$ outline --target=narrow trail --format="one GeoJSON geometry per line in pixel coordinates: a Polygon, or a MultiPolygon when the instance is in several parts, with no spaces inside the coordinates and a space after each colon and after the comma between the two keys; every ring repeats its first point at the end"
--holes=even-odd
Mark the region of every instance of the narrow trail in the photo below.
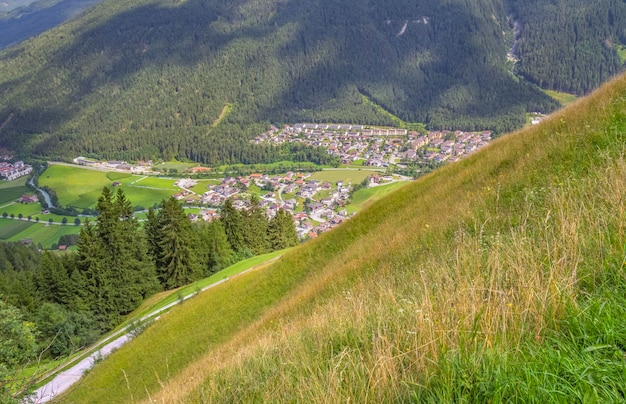
{"type": "MultiPolygon", "coordinates": [[[[133,338],[131,323],[96,343],[91,348],[86,351],[87,356],[83,357],[80,361],[68,369],[58,372],[54,378],[27,397],[24,403],[45,403],[51,401],[58,395],[70,388],[73,384],[80,380],[86,372],[111,353],[121,347],[133,338]]],[[[231,279],[264,266],[281,258],[282,254],[278,256],[253,266],[239,273],[217,281],[203,288],[198,292],[195,291],[163,307],[143,316],[139,320],[140,324],[149,320],[155,321],[160,318],[160,314],[181,303],[186,300],[195,296],[200,293],[226,282],[231,279]]],[[[54,371],[49,375],[54,375],[54,371]]]]}

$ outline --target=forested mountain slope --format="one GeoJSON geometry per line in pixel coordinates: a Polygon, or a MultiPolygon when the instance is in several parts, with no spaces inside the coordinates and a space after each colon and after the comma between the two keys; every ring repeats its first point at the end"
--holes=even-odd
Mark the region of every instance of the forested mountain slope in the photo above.
{"type": "MultiPolygon", "coordinates": [[[[211,164],[222,162],[265,162],[285,157],[288,151],[247,146],[246,141],[272,122],[317,121],[390,124],[389,112],[407,122],[423,122],[431,128],[492,129],[503,132],[522,125],[525,111],[551,111],[558,105],[532,84],[514,75],[506,54],[514,42],[514,20],[535,22],[534,15],[518,4],[514,7],[505,0],[386,1],[280,0],[217,1],[135,0],[123,2],[110,0],[100,4],[80,18],[0,54],[0,143],[46,158],[60,158],[82,154],[124,159],[183,157],[211,164]]],[[[519,42],[521,67],[535,46],[551,48],[551,44],[532,42],[522,47],[523,34],[534,30],[523,28],[519,42]]],[[[616,66],[595,74],[602,81],[615,70],[616,66]]],[[[553,30],[542,15],[538,30],[553,30]]],[[[623,2],[610,5],[620,15],[623,2]]],[[[521,69],[525,77],[535,77],[521,69]]]]}
{"type": "Polygon", "coordinates": [[[26,0],[20,1],[0,2],[0,49],[4,49],[10,46],[15,45],[31,37],[39,34],[71,18],[76,16],[83,10],[90,6],[99,2],[101,0],[43,0],[33,1],[26,0]]]}
{"type": "Polygon", "coordinates": [[[622,49],[626,41],[626,3],[621,0],[604,0],[596,2],[590,2],[582,0],[555,1],[547,0],[509,0],[513,19],[517,29],[517,42],[513,48],[520,61],[517,69],[519,74],[542,87],[582,95],[592,90],[609,77],[622,70],[625,60],[621,60],[615,49],[622,49]]]}

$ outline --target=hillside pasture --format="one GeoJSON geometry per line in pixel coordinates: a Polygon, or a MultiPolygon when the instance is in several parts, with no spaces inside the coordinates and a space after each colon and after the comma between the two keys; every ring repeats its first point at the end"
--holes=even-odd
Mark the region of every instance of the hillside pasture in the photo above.
{"type": "Polygon", "coordinates": [[[547,119],[543,124],[497,140],[474,155],[426,175],[371,205],[337,228],[293,249],[262,271],[251,271],[177,307],[89,372],[61,401],[78,402],[243,402],[497,402],[512,398],[521,402],[624,402],[624,325],[626,321],[624,263],[626,236],[625,182],[626,84],[625,78],[616,86],[547,119]]]}
{"type": "Polygon", "coordinates": [[[578,99],[576,95],[571,94],[552,90],[544,90],[545,93],[557,101],[562,105],[565,106],[577,100],[578,99]]]}

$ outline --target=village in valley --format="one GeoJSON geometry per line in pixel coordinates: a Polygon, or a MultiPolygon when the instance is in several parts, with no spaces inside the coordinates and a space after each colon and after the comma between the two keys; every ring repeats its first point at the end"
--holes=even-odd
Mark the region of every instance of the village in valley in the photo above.
{"type": "MultiPolygon", "coordinates": [[[[305,123],[292,126],[285,125],[281,130],[274,126],[269,131],[251,140],[256,144],[279,144],[287,142],[301,142],[311,146],[325,148],[329,154],[340,158],[343,165],[361,164],[362,170],[372,170],[364,182],[366,186],[378,186],[412,179],[408,177],[384,172],[391,166],[405,167],[418,161],[441,163],[457,161],[484,146],[493,138],[490,131],[471,132],[453,131],[431,131],[425,134],[394,128],[370,128],[359,125],[317,124],[305,123]]],[[[202,195],[194,195],[191,190],[198,182],[192,179],[179,180],[176,184],[184,190],[173,196],[185,203],[219,207],[229,198],[233,198],[235,208],[246,209],[249,204],[248,198],[242,197],[252,184],[265,191],[261,194],[260,205],[265,208],[268,217],[274,217],[280,208],[292,213],[300,238],[312,237],[331,229],[350,217],[346,205],[350,203],[351,193],[355,184],[338,181],[334,182],[311,179],[311,173],[300,173],[288,172],[281,175],[255,173],[245,177],[226,178],[218,185],[210,185],[202,195]]],[[[198,215],[190,215],[191,220],[212,220],[220,215],[216,209],[202,209],[198,215]]]]}
{"type": "Polygon", "coordinates": [[[291,126],[286,125],[281,129],[274,127],[251,141],[256,144],[278,144],[290,142],[301,142],[308,145],[327,149],[329,154],[340,158],[342,164],[352,164],[361,160],[365,166],[388,167],[393,164],[402,167],[412,163],[433,161],[437,163],[452,162],[457,161],[484,146],[492,139],[492,131],[465,132],[461,131],[429,131],[423,134],[416,131],[409,131],[405,129],[370,127],[358,125],[317,124],[305,123],[291,126]]]}
{"type": "MultiPolygon", "coordinates": [[[[457,161],[484,146],[493,138],[490,131],[467,132],[459,131],[431,131],[424,133],[395,128],[369,127],[362,125],[301,123],[293,125],[284,125],[281,130],[275,126],[250,141],[255,144],[280,144],[290,142],[300,142],[307,145],[326,149],[329,154],[338,157],[342,164],[360,170],[370,170],[364,182],[365,186],[378,186],[412,179],[404,176],[390,173],[394,167],[404,168],[408,165],[428,162],[439,164],[457,161]]],[[[352,215],[346,208],[350,201],[355,184],[343,181],[322,181],[311,178],[312,173],[290,172],[278,175],[255,173],[245,176],[223,178],[219,184],[210,184],[201,193],[197,189],[198,180],[188,178],[180,179],[174,184],[181,189],[172,196],[188,207],[202,207],[197,213],[188,213],[192,221],[209,221],[219,218],[219,210],[227,199],[232,198],[234,207],[241,210],[247,209],[250,205],[249,191],[252,186],[259,191],[260,203],[269,218],[274,217],[280,208],[292,214],[300,238],[314,237],[337,226],[352,215]]],[[[122,161],[99,162],[78,156],[74,163],[101,169],[111,169],[138,174],[160,174],[150,161],[132,165],[122,161]]],[[[210,172],[210,167],[194,167],[187,170],[191,174],[210,172]]]]}
{"type": "MultiPolygon", "coordinates": [[[[413,179],[412,176],[399,175],[408,167],[422,167],[428,164],[432,167],[459,160],[486,145],[492,138],[492,132],[432,131],[421,133],[405,129],[374,127],[359,125],[302,123],[280,127],[273,126],[266,132],[250,140],[256,144],[277,144],[299,142],[312,147],[321,147],[342,163],[339,168],[321,168],[316,172],[289,171],[278,174],[259,172],[246,175],[233,175],[221,174],[208,167],[190,164],[182,170],[166,169],[164,163],[155,164],[151,161],[141,161],[131,164],[124,161],[99,161],[79,156],[73,160],[73,164],[101,172],[109,172],[106,177],[111,179],[108,186],[117,187],[123,186],[128,191],[141,192],[146,195],[167,192],[186,207],[190,221],[211,221],[219,218],[220,210],[228,198],[236,209],[243,210],[250,208],[252,195],[258,195],[258,205],[263,208],[268,218],[273,218],[281,208],[292,215],[300,239],[313,238],[335,227],[352,216],[360,207],[352,203],[356,190],[378,187],[413,179]]],[[[0,176],[8,181],[31,173],[32,167],[20,161],[11,163],[6,161],[0,163],[0,176]]],[[[27,193],[15,202],[21,204],[37,203],[37,196],[27,193]]],[[[62,219],[50,216],[50,224],[56,224],[62,219]]],[[[30,221],[31,211],[19,219],[30,221]]],[[[138,217],[143,221],[141,211],[144,207],[139,206],[138,217]]],[[[45,215],[50,213],[46,208],[40,214],[45,215]]],[[[368,199],[370,194],[364,195],[362,199],[368,199]]],[[[13,216],[9,211],[5,217],[13,216]]]]}

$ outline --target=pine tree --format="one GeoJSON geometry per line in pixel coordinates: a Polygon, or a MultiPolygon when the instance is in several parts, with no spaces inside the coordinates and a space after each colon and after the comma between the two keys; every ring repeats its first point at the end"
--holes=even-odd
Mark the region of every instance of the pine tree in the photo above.
{"type": "Polygon", "coordinates": [[[242,219],[245,224],[244,241],[245,246],[254,254],[257,255],[267,252],[268,242],[267,238],[268,226],[268,219],[260,205],[260,201],[257,195],[252,194],[251,205],[247,213],[242,214],[242,219]]]}
{"type": "Polygon", "coordinates": [[[106,186],[97,202],[97,209],[99,213],[98,221],[94,226],[87,221],[81,230],[76,257],[76,267],[85,285],[87,292],[83,301],[94,313],[102,328],[107,329],[115,325],[121,314],[125,314],[137,307],[141,300],[158,289],[158,285],[153,263],[148,257],[146,243],[139,229],[139,224],[133,216],[132,205],[120,188],[114,196],[106,186]]]}
{"type": "Polygon", "coordinates": [[[162,202],[162,208],[158,215],[159,221],[160,238],[158,242],[159,252],[157,259],[157,272],[160,282],[167,290],[184,285],[198,279],[201,273],[197,253],[198,243],[190,222],[183,209],[173,197],[162,202]]]}
{"type": "Polygon", "coordinates": [[[279,209],[275,217],[271,219],[268,228],[268,239],[272,250],[278,250],[290,247],[296,245],[298,241],[297,234],[293,220],[293,219],[289,213],[283,209],[279,209]]]}
{"type": "Polygon", "coordinates": [[[240,212],[234,208],[232,200],[230,198],[226,200],[221,212],[220,219],[221,220],[227,237],[232,249],[237,252],[241,252],[245,249],[243,220],[240,212]]]}
{"type": "Polygon", "coordinates": [[[40,298],[45,301],[67,305],[71,302],[74,291],[66,268],[60,258],[48,252],[44,252],[40,266],[35,276],[35,286],[40,298]]]}
{"type": "Polygon", "coordinates": [[[224,268],[231,262],[234,252],[231,247],[222,224],[221,220],[216,220],[202,226],[199,230],[199,234],[201,250],[203,253],[204,275],[207,276],[224,268]]]}

